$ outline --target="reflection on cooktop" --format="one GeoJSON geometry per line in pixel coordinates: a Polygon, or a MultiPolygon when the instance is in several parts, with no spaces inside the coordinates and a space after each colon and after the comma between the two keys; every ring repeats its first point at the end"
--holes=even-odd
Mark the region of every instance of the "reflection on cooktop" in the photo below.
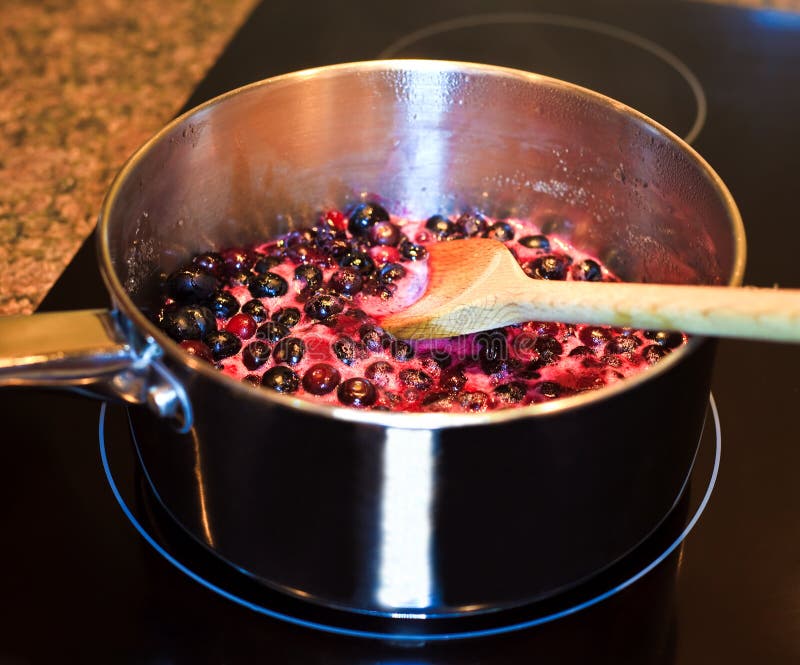
{"type": "Polygon", "coordinates": [[[377,55],[382,58],[433,58],[483,62],[522,69],[572,82],[608,95],[646,114],[691,142],[700,132],[706,116],[706,100],[701,84],[689,67],[674,54],[659,44],[636,33],[602,22],[563,15],[522,12],[478,14],[455,18],[427,25],[398,38],[377,55]]]}

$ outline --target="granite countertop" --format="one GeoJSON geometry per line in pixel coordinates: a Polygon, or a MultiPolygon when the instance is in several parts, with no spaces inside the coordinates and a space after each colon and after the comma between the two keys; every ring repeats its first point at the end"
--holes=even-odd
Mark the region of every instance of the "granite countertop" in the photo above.
{"type": "MultiPolygon", "coordinates": [[[[132,3],[121,0],[5,0],[0,7],[0,184],[0,315],[32,313],[93,228],[104,194],[117,170],[134,150],[175,115],[258,0],[141,0],[132,3]]],[[[744,6],[800,11],[800,0],[704,0],[744,6]]]]}

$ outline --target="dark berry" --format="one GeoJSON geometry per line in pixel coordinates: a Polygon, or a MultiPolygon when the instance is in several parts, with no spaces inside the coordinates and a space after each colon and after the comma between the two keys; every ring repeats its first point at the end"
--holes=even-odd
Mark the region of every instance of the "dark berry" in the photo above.
{"type": "Polygon", "coordinates": [[[435,411],[452,411],[454,399],[450,393],[446,392],[435,392],[427,395],[422,401],[422,405],[426,410],[435,411]]]}
{"type": "Polygon", "coordinates": [[[347,267],[335,272],[331,277],[329,281],[330,287],[343,295],[351,296],[357,293],[362,289],[363,279],[361,275],[357,269],[352,267],[347,267]]]}
{"type": "Polygon", "coordinates": [[[344,308],[344,301],[338,296],[326,293],[317,293],[310,298],[305,304],[304,309],[306,314],[311,318],[323,321],[329,319],[335,315],[341,313],[344,308]]]}
{"type": "Polygon", "coordinates": [[[208,333],[217,329],[216,319],[213,313],[209,308],[199,305],[186,305],[180,306],[172,304],[164,308],[160,324],[163,330],[171,337],[177,341],[200,339],[208,333]]]}
{"type": "Polygon", "coordinates": [[[644,347],[641,353],[643,357],[648,364],[654,364],[672,351],[667,347],[656,344],[651,344],[644,347]]]}
{"type": "Polygon", "coordinates": [[[503,242],[508,242],[513,240],[515,234],[513,228],[510,224],[503,222],[496,222],[490,226],[487,231],[487,238],[494,239],[503,242]]]}
{"type": "Polygon", "coordinates": [[[488,228],[488,223],[482,216],[476,213],[464,213],[456,221],[456,228],[459,233],[466,237],[471,237],[484,234],[488,228]]]}
{"type": "Polygon", "coordinates": [[[341,380],[341,374],[332,366],[325,363],[319,363],[311,366],[304,375],[302,380],[302,384],[305,390],[310,393],[316,395],[323,395],[329,393],[334,390],[341,380]]]}
{"type": "Polygon", "coordinates": [[[284,296],[288,290],[288,285],[285,279],[276,273],[271,272],[267,272],[263,274],[252,276],[248,281],[248,288],[251,294],[255,298],[268,297],[270,298],[284,296]]]}
{"type": "Polygon", "coordinates": [[[220,254],[213,252],[206,252],[196,256],[192,259],[192,263],[199,268],[199,269],[211,274],[218,279],[222,279],[224,275],[224,260],[220,254]]]}
{"type": "Polygon", "coordinates": [[[569,261],[565,256],[559,255],[545,255],[537,258],[523,265],[523,269],[528,276],[536,279],[559,280],[565,280],[567,275],[569,265],[569,261]]]}
{"type": "Polygon", "coordinates": [[[602,281],[602,273],[600,265],[595,261],[591,259],[585,259],[573,266],[572,271],[573,276],[576,280],[585,281],[602,281]]]}
{"type": "Polygon", "coordinates": [[[398,227],[389,221],[379,221],[370,228],[368,234],[370,242],[374,245],[381,246],[396,246],[401,238],[401,233],[398,227]]]}
{"type": "Polygon", "coordinates": [[[619,335],[614,337],[606,344],[605,349],[606,353],[615,354],[623,354],[632,353],[642,343],[639,339],[633,336],[625,335],[619,335]]]}
{"type": "Polygon", "coordinates": [[[247,314],[258,324],[259,324],[267,320],[269,314],[267,309],[260,300],[253,299],[247,302],[241,307],[241,311],[247,314]]]}
{"type": "Polygon", "coordinates": [[[525,236],[519,239],[519,244],[526,248],[540,250],[545,252],[550,250],[550,243],[548,238],[543,235],[528,235],[530,236],[525,236]]]}
{"type": "Polygon", "coordinates": [[[365,378],[355,377],[342,382],[338,387],[337,394],[339,401],[346,405],[358,407],[370,406],[376,401],[377,393],[371,382],[365,378]]]}
{"type": "Polygon", "coordinates": [[[306,244],[302,244],[289,248],[286,252],[287,257],[295,264],[303,264],[321,261],[323,257],[320,252],[310,245],[306,244]]]}
{"type": "Polygon", "coordinates": [[[323,275],[319,268],[310,264],[304,264],[297,267],[294,272],[295,276],[295,280],[301,281],[303,285],[303,289],[308,289],[309,291],[313,291],[322,285],[323,275]]]}
{"type": "Polygon", "coordinates": [[[480,366],[483,372],[490,375],[500,373],[506,369],[508,357],[507,341],[504,333],[500,330],[478,333],[475,338],[479,346],[479,351],[478,358],[480,366]]]}
{"type": "Polygon", "coordinates": [[[384,282],[391,283],[406,276],[406,271],[404,267],[397,263],[388,263],[379,270],[378,277],[384,282]]]}
{"type": "Polygon", "coordinates": [[[260,275],[268,272],[283,262],[280,257],[272,256],[261,256],[255,263],[252,269],[255,273],[260,275]]]}
{"type": "Polygon", "coordinates": [[[213,357],[211,351],[204,343],[199,340],[195,339],[193,340],[185,340],[180,342],[180,346],[189,354],[208,362],[213,362],[213,357]]]}
{"type": "Polygon", "coordinates": [[[433,384],[433,379],[423,371],[415,369],[405,369],[400,371],[399,378],[404,385],[424,391],[428,390],[433,384]]]}
{"type": "Polygon", "coordinates": [[[239,302],[233,295],[226,291],[217,291],[210,300],[208,304],[218,318],[227,319],[235,315],[240,310],[239,302]]]}
{"type": "Polygon", "coordinates": [[[364,203],[357,206],[350,215],[348,223],[348,230],[355,236],[362,236],[367,234],[370,228],[379,222],[389,221],[390,217],[387,211],[379,205],[375,203],[364,203]]]}
{"type": "Polygon", "coordinates": [[[444,216],[436,214],[428,219],[425,224],[425,228],[438,240],[443,240],[452,235],[455,229],[455,224],[444,216]]]}
{"type": "Polygon", "coordinates": [[[281,393],[291,393],[297,390],[300,382],[298,377],[292,370],[287,367],[278,365],[267,370],[262,377],[261,385],[281,393]]]}
{"type": "Polygon", "coordinates": [[[204,271],[195,266],[188,268],[182,268],[170,274],[167,278],[165,284],[166,295],[181,304],[193,304],[206,301],[216,292],[219,286],[219,281],[210,273],[204,271]]]}
{"type": "Polygon", "coordinates": [[[558,340],[551,336],[547,335],[540,335],[536,340],[534,347],[538,354],[543,364],[550,364],[556,361],[558,357],[563,353],[563,346],[558,340]]]}
{"type": "Polygon", "coordinates": [[[225,330],[236,335],[241,339],[248,339],[256,333],[257,324],[248,314],[240,313],[232,317],[225,326],[225,330]]]}
{"type": "Polygon", "coordinates": [[[203,341],[209,348],[215,361],[235,355],[242,348],[242,343],[239,337],[235,334],[226,330],[218,330],[210,332],[204,336],[203,341]]]}
{"type": "Polygon", "coordinates": [[[241,273],[245,273],[249,271],[253,264],[253,258],[247,250],[240,248],[230,248],[221,252],[224,264],[224,271],[226,275],[231,276],[241,273]]]}
{"type": "Polygon", "coordinates": [[[383,342],[385,335],[383,329],[371,324],[363,324],[359,329],[359,337],[369,351],[375,353],[381,351],[383,347],[383,342]]]}
{"type": "Polygon", "coordinates": [[[400,253],[404,258],[412,261],[423,260],[427,255],[427,251],[425,247],[411,242],[406,239],[403,239],[398,246],[400,253]]]}
{"type": "Polygon", "coordinates": [[[359,272],[363,277],[374,271],[374,263],[371,257],[366,253],[358,251],[350,251],[339,258],[338,263],[342,268],[351,267],[359,272]]]}
{"type": "Polygon", "coordinates": [[[439,379],[439,386],[444,390],[451,393],[455,393],[463,390],[467,382],[467,378],[462,368],[458,367],[450,367],[443,370],[439,379]]]}
{"type": "Polygon", "coordinates": [[[593,351],[588,346],[580,345],[575,347],[567,354],[571,357],[583,357],[593,355],[593,351]]]}
{"type": "Polygon", "coordinates": [[[235,273],[227,278],[227,284],[232,287],[247,286],[252,275],[249,271],[247,272],[235,273]]]}
{"type": "Polygon", "coordinates": [[[302,316],[301,312],[296,307],[283,307],[272,313],[272,320],[288,328],[295,326],[300,320],[302,316]]]}
{"type": "Polygon", "coordinates": [[[368,366],[365,372],[365,376],[373,382],[374,384],[382,387],[387,385],[391,377],[394,373],[394,369],[392,365],[385,361],[376,361],[368,366]]]}
{"type": "Polygon", "coordinates": [[[547,381],[542,381],[537,386],[538,392],[543,396],[549,398],[554,398],[558,397],[562,394],[563,390],[561,385],[555,382],[547,381]]]}
{"type": "Polygon", "coordinates": [[[405,341],[396,339],[390,339],[388,343],[389,352],[394,359],[401,362],[409,360],[414,357],[414,350],[411,344],[405,341]]]}
{"type": "Polygon", "coordinates": [[[296,337],[287,337],[280,340],[275,346],[272,354],[276,363],[285,363],[291,365],[297,365],[302,359],[305,352],[305,343],[300,339],[296,337]]]}
{"type": "Polygon", "coordinates": [[[659,345],[671,349],[676,348],[684,343],[684,338],[682,333],[673,331],[645,331],[644,336],[659,345]]]}
{"type": "Polygon", "coordinates": [[[458,394],[458,402],[464,410],[471,412],[481,412],[487,410],[489,403],[489,396],[485,393],[481,391],[477,391],[473,392],[463,392],[458,394]]]}
{"type": "Polygon", "coordinates": [[[591,348],[603,345],[613,337],[613,334],[610,328],[590,326],[585,326],[579,330],[578,337],[583,344],[591,348]]]}
{"type": "Polygon", "coordinates": [[[290,331],[286,326],[277,322],[269,321],[259,327],[256,334],[257,338],[275,344],[281,339],[289,335],[290,331]]]}
{"type": "Polygon", "coordinates": [[[333,342],[332,349],[337,358],[346,365],[351,365],[356,361],[357,355],[357,349],[355,341],[348,336],[343,335],[333,342]]]}
{"type": "Polygon", "coordinates": [[[397,289],[397,285],[380,279],[378,275],[372,274],[364,282],[362,291],[365,295],[378,297],[383,300],[388,300],[392,298],[397,289]]]}
{"type": "Polygon", "coordinates": [[[255,387],[261,386],[261,377],[256,374],[249,374],[244,376],[241,381],[246,384],[255,387]]]}
{"type": "Polygon", "coordinates": [[[271,349],[268,344],[261,340],[257,340],[250,343],[243,349],[242,356],[243,363],[248,370],[252,371],[264,365],[270,358],[271,349]]]}
{"type": "Polygon", "coordinates": [[[523,383],[517,382],[509,382],[511,383],[501,384],[495,387],[494,394],[499,402],[510,404],[519,402],[523,400],[526,394],[526,387],[523,383]]]}
{"type": "Polygon", "coordinates": [[[302,228],[290,231],[283,239],[283,242],[287,248],[295,248],[307,245],[314,240],[315,232],[312,228],[302,228]]]}

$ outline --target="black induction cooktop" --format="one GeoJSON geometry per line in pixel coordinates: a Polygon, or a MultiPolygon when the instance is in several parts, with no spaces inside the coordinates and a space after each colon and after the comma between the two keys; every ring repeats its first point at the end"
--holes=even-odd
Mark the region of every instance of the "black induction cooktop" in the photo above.
{"type": "MultiPolygon", "coordinates": [[[[0,589],[6,610],[0,625],[0,663],[550,663],[796,663],[800,661],[800,497],[796,479],[800,463],[800,432],[796,410],[800,400],[800,347],[725,340],[720,343],[712,388],[721,429],[721,456],[714,491],[707,493],[708,477],[695,479],[677,534],[689,523],[700,499],[709,498],[704,510],[682,543],[669,551],[670,535],[625,571],[565,607],[583,606],[556,619],[497,635],[449,640],[380,640],[331,633],[281,619],[281,601],[259,598],[267,613],[236,601],[213,569],[184,570],[181,546],[169,538],[142,489],[134,461],[125,457],[124,411],[110,406],[104,414],[102,443],[100,404],[79,396],[40,390],[4,390],[0,395],[3,440],[0,452],[3,545],[0,549],[0,589]]],[[[691,141],[727,183],[742,212],[748,236],[747,284],[800,288],[797,176],[800,150],[800,15],[744,10],[703,3],[499,0],[306,3],[275,1],[259,5],[187,103],[187,109],[221,92],[275,74],[324,64],[387,57],[429,57],[485,62],[528,69],[586,85],[631,104],[691,141]]],[[[108,304],[96,267],[90,238],[41,306],[42,310],[100,307],[108,304]]]]}

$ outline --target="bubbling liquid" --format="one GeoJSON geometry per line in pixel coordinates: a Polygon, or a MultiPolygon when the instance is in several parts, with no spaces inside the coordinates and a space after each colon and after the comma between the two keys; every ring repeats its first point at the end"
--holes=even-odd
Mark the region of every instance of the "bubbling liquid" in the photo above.
{"type": "Polygon", "coordinates": [[[188,352],[213,363],[220,372],[260,389],[273,390],[332,405],[395,411],[481,412],[538,403],[609,386],[649,367],[687,341],[683,333],[536,321],[448,339],[407,341],[395,338],[380,327],[381,317],[406,307],[423,295],[427,279],[427,247],[436,242],[456,242],[467,237],[490,237],[505,243],[531,279],[618,281],[598,259],[572,246],[535,220],[491,219],[475,212],[417,220],[391,215],[378,204],[365,202],[346,215],[337,210],[326,211],[314,224],[253,246],[198,253],[187,266],[165,277],[163,302],[157,318],[160,326],[188,352]]]}

